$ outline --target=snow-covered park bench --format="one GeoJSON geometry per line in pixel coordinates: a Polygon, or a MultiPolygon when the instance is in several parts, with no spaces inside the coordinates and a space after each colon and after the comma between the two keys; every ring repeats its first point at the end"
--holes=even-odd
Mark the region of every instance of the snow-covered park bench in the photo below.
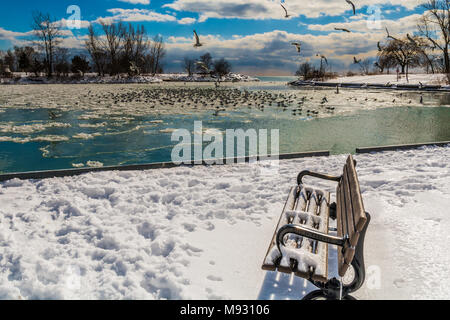
{"type": "Polygon", "coordinates": [[[334,299],[353,299],[349,294],[359,289],[365,281],[365,270],[363,252],[365,235],[371,216],[365,212],[356,170],[356,162],[349,155],[341,177],[337,177],[306,171],[301,172],[297,179],[298,185],[291,189],[262,267],[265,270],[292,274],[307,279],[320,289],[307,295],[303,299],[317,299],[321,298],[334,299]],[[304,185],[303,180],[304,176],[308,176],[337,182],[336,203],[330,203],[330,193],[304,185]],[[341,279],[329,276],[329,249],[329,245],[337,246],[337,273],[341,279]],[[336,228],[330,227],[330,218],[336,221],[336,228]]]}

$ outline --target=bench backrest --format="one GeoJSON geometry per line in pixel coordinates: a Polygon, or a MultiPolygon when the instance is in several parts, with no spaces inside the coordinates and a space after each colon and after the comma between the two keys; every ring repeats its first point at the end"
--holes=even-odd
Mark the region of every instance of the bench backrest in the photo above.
{"type": "Polygon", "coordinates": [[[355,250],[360,237],[360,233],[364,228],[367,222],[367,217],[365,212],[358,179],[356,169],[356,164],[352,156],[349,156],[345,165],[342,177],[337,188],[337,205],[336,210],[338,235],[339,237],[348,236],[349,242],[344,246],[343,250],[339,250],[338,256],[339,270],[339,274],[342,278],[348,269],[355,255],[355,250]]]}

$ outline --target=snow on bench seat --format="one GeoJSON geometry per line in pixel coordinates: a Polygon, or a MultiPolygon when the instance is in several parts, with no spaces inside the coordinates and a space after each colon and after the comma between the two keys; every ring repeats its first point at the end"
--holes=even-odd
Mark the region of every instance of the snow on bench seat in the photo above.
{"type": "Polygon", "coordinates": [[[296,235],[290,234],[285,237],[284,246],[281,246],[281,254],[276,243],[276,237],[279,229],[288,224],[297,224],[307,228],[319,231],[328,235],[329,217],[330,193],[322,190],[314,189],[303,185],[292,187],[276,229],[263,266],[263,270],[273,271],[277,270],[284,273],[294,273],[298,276],[304,278],[311,278],[317,281],[326,282],[328,278],[328,244],[312,240],[296,235]]]}

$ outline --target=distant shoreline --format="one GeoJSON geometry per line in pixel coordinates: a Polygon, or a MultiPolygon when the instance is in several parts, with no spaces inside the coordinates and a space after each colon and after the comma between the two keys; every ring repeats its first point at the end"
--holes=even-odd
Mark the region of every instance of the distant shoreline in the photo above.
{"type": "Polygon", "coordinates": [[[175,74],[145,75],[131,76],[125,75],[100,77],[92,74],[88,74],[84,76],[78,77],[71,75],[67,77],[60,77],[54,76],[53,78],[29,76],[19,74],[10,78],[0,78],[0,85],[20,85],[43,84],[155,84],[168,82],[177,83],[217,83],[215,82],[224,83],[255,82],[260,82],[259,78],[241,74],[231,73],[219,79],[215,77],[199,75],[175,74]]]}
{"type": "Polygon", "coordinates": [[[303,87],[324,87],[335,88],[370,89],[403,90],[428,91],[442,91],[446,92],[450,91],[450,87],[447,83],[445,74],[410,74],[407,81],[405,74],[398,79],[396,74],[381,74],[379,75],[373,75],[340,77],[323,81],[307,81],[299,80],[288,83],[292,86],[303,87]]]}

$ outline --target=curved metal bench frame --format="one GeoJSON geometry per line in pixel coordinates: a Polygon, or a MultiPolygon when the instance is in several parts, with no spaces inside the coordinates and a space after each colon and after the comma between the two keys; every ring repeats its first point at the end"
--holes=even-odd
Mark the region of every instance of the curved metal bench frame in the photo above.
{"type": "MultiPolygon", "coordinates": [[[[302,299],[307,300],[322,298],[331,300],[340,299],[355,299],[349,295],[360,289],[365,280],[364,246],[364,242],[367,229],[371,219],[370,214],[366,212],[367,217],[367,221],[364,228],[360,233],[360,237],[357,245],[355,249],[355,255],[351,264],[355,274],[350,284],[341,285],[341,281],[335,278],[331,279],[324,283],[313,280],[311,277],[307,280],[320,289],[312,292],[302,299]]],[[[284,245],[283,240],[286,234],[294,234],[314,240],[334,245],[336,245],[343,250],[344,246],[348,243],[349,236],[339,237],[326,234],[296,225],[291,224],[283,226],[278,232],[276,241],[279,251],[281,252],[280,246],[284,245]]],[[[304,176],[309,176],[328,181],[341,182],[342,176],[338,177],[309,171],[302,171],[297,178],[298,185],[302,185],[304,176]]],[[[335,212],[330,211],[330,217],[336,221],[336,202],[329,207],[335,212]]]]}
{"type": "MultiPolygon", "coordinates": [[[[371,219],[370,215],[365,211],[356,169],[356,161],[349,155],[341,176],[334,176],[308,171],[301,171],[297,178],[298,189],[304,186],[303,178],[307,176],[338,183],[336,191],[336,202],[328,205],[328,217],[337,221],[337,228],[332,228],[328,226],[328,230],[318,230],[305,225],[293,223],[284,216],[288,205],[295,206],[290,202],[295,201],[292,194],[300,191],[292,189],[284,208],[265,258],[262,268],[268,271],[277,271],[285,273],[293,272],[298,276],[306,279],[319,289],[305,296],[303,300],[316,299],[340,299],[349,300],[354,299],[350,294],[360,289],[365,280],[364,247],[365,236],[371,219]],[[283,258],[283,247],[289,234],[312,240],[317,249],[317,243],[323,243],[338,246],[338,275],[344,278],[344,282],[335,277],[330,279],[327,273],[322,272],[316,273],[313,266],[308,272],[297,270],[295,259],[291,259],[291,267],[279,265],[283,258]],[[268,258],[274,252],[281,253],[281,256],[268,258]],[[337,231],[337,235],[330,234],[337,231]],[[268,262],[271,258],[273,263],[268,262]],[[352,270],[353,274],[348,272],[352,270]]],[[[325,267],[329,268],[329,261],[325,267]]]]}
{"type": "MultiPolygon", "coordinates": [[[[302,300],[311,300],[321,298],[331,300],[343,299],[348,300],[354,299],[350,294],[360,289],[364,283],[366,275],[364,260],[364,241],[367,229],[371,219],[370,214],[366,212],[367,220],[365,227],[360,233],[360,237],[357,245],[355,249],[355,255],[351,264],[355,274],[352,280],[349,284],[342,284],[338,279],[333,278],[324,283],[313,280],[311,277],[307,280],[320,289],[312,292],[305,296],[302,300]]],[[[284,239],[287,234],[293,234],[313,240],[339,246],[338,250],[343,250],[345,245],[349,245],[349,236],[345,235],[341,237],[334,236],[309,229],[299,225],[291,224],[282,227],[277,233],[276,242],[279,250],[281,253],[281,246],[284,245],[284,239]]],[[[324,180],[333,181],[339,183],[343,177],[337,177],[315,172],[307,171],[302,171],[297,178],[298,185],[302,185],[304,177],[309,176],[324,180]]],[[[330,218],[336,221],[336,202],[330,206],[330,218]]]]}

